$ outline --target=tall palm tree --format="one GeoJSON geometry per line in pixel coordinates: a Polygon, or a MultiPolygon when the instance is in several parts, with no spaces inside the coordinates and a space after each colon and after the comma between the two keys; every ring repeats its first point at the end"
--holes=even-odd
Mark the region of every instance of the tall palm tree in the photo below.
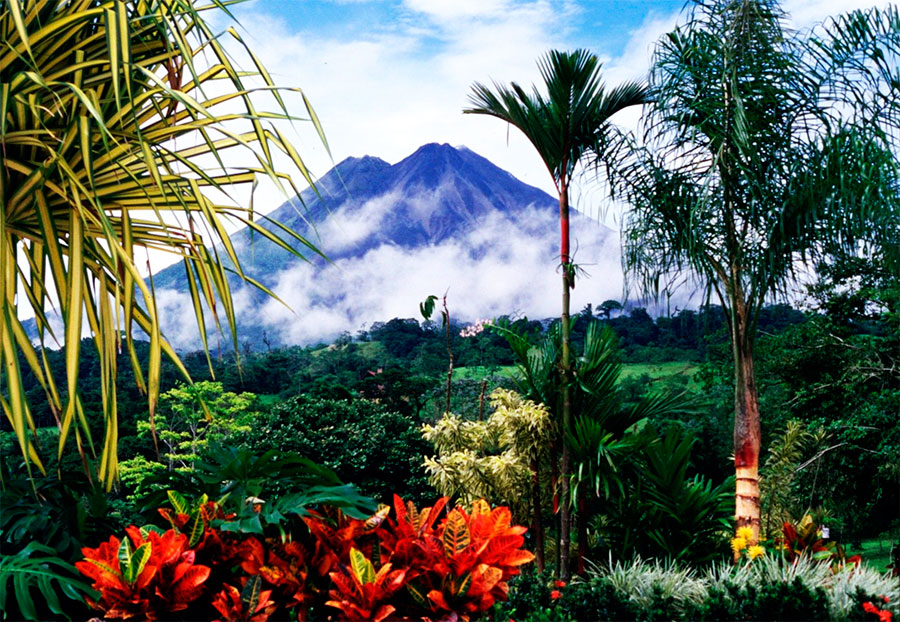
{"type": "MultiPolygon", "coordinates": [[[[530,94],[516,83],[506,87],[496,84],[493,89],[475,82],[470,99],[471,108],[463,109],[465,113],[491,115],[517,127],[535,147],[551,175],[558,193],[561,237],[560,264],[562,275],[562,352],[560,364],[561,384],[560,404],[557,408],[564,432],[571,427],[572,411],[571,398],[572,366],[570,342],[570,291],[575,281],[575,267],[571,261],[569,235],[569,188],[574,173],[585,155],[590,152],[602,150],[614,134],[609,118],[624,108],[644,103],[645,88],[637,83],[627,83],[607,91],[601,81],[599,59],[586,50],[581,49],[571,52],[551,51],[538,62],[547,95],[534,88],[530,94]]],[[[559,574],[563,579],[569,576],[569,551],[570,517],[568,476],[571,472],[568,446],[563,441],[561,458],[560,563],[559,574]]]]}
{"type": "MultiPolygon", "coordinates": [[[[145,284],[138,267],[149,252],[165,251],[182,258],[189,277],[193,305],[205,348],[207,313],[219,328],[227,321],[236,349],[234,310],[225,268],[243,276],[239,260],[227,237],[226,223],[238,222],[294,253],[308,242],[284,228],[261,226],[251,206],[238,205],[229,195],[236,185],[254,186],[259,175],[296,192],[292,178],[274,164],[279,151],[307,181],[312,181],[301,158],[271,121],[290,118],[282,94],[250,50],[252,71],[235,67],[225,46],[244,46],[234,27],[214,36],[201,11],[227,11],[218,0],[197,9],[193,0],[7,0],[0,5],[0,29],[5,43],[0,51],[0,251],[0,406],[11,424],[29,468],[45,469],[31,435],[35,427],[23,386],[23,362],[43,388],[59,428],[58,455],[73,437],[86,466],[95,450],[78,390],[79,355],[83,330],[90,331],[99,356],[105,436],[99,454],[98,477],[109,488],[117,477],[116,361],[123,341],[139,384],[147,391],[151,425],[159,393],[161,355],[166,354],[187,377],[178,357],[162,335],[152,285],[145,284]],[[65,379],[55,377],[43,351],[55,343],[66,350],[65,379]],[[149,363],[143,371],[131,336],[138,329],[150,336],[149,363]],[[34,312],[40,347],[34,347],[17,312],[29,307],[34,312]],[[63,329],[54,328],[50,309],[59,312],[63,329]],[[243,164],[235,165],[231,152],[243,152],[243,164]],[[260,95],[276,110],[263,110],[260,95]]],[[[321,136],[321,127],[307,102],[307,114],[321,136]]]]}
{"type": "Polygon", "coordinates": [[[632,205],[624,224],[624,252],[629,274],[647,292],[659,293],[673,274],[690,273],[706,286],[707,301],[714,295],[727,311],[734,366],[734,448],[737,525],[760,529],[758,464],[761,436],[759,402],[754,371],[754,348],[757,320],[762,304],[773,296],[787,295],[795,283],[800,261],[810,265],[833,252],[867,253],[890,244],[900,229],[900,169],[897,138],[900,127],[900,89],[896,61],[900,48],[900,15],[896,9],[859,11],[833,19],[807,33],[787,30],[784,16],[775,0],[701,0],[694,4],[686,23],[662,39],[656,49],[651,75],[644,145],[631,148],[629,163],[623,165],[627,153],[603,154],[614,160],[612,187],[632,205]]]}

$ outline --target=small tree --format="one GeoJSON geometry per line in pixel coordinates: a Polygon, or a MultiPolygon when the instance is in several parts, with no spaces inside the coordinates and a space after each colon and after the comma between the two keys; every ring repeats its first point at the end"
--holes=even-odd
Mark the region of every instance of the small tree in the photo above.
{"type": "MultiPolygon", "coordinates": [[[[514,82],[509,88],[495,84],[493,90],[480,83],[475,83],[470,99],[472,107],[464,109],[465,113],[489,115],[511,124],[518,128],[535,147],[551,175],[559,195],[560,242],[560,268],[562,275],[562,353],[559,370],[561,377],[559,400],[560,425],[565,432],[572,424],[571,388],[573,372],[570,339],[570,290],[575,286],[575,264],[571,261],[569,188],[574,174],[583,158],[590,152],[599,153],[607,149],[613,136],[618,136],[609,119],[619,111],[644,102],[645,88],[637,83],[626,83],[607,91],[601,80],[599,59],[585,49],[571,52],[551,51],[538,62],[547,95],[542,94],[535,88],[531,94],[514,82]]],[[[566,579],[569,574],[569,558],[570,518],[568,482],[564,476],[561,488],[562,504],[560,514],[560,575],[566,579]]],[[[568,447],[563,442],[560,469],[565,476],[571,472],[568,447]]]]}
{"type": "Polygon", "coordinates": [[[731,339],[734,380],[734,462],[736,473],[736,518],[738,526],[750,526],[758,539],[760,512],[758,466],[761,438],[758,392],[754,368],[756,328],[761,306],[774,295],[786,295],[797,278],[798,261],[813,260],[840,251],[856,254],[890,247],[900,229],[900,171],[896,136],[900,126],[900,83],[896,76],[896,59],[900,49],[900,16],[896,9],[860,11],[833,19],[812,32],[793,33],[784,26],[785,17],[775,0],[700,0],[692,5],[687,22],[658,43],[651,72],[649,103],[644,117],[646,144],[632,148],[628,164],[624,153],[606,154],[614,188],[632,206],[624,220],[624,254],[629,277],[648,293],[663,293],[676,273],[695,275],[706,287],[707,298],[715,296],[725,309],[731,339]]]}
{"type": "MultiPolygon", "coordinates": [[[[191,385],[180,384],[160,396],[160,408],[156,424],[159,439],[165,447],[162,457],[168,470],[179,469],[192,469],[193,464],[211,441],[221,441],[236,433],[250,431],[250,422],[256,414],[253,410],[256,400],[255,394],[224,392],[220,382],[202,381],[191,385]]],[[[138,436],[146,438],[151,435],[150,423],[142,420],[137,422],[138,436]]],[[[125,460],[122,467],[128,469],[131,461],[125,460]]]]}
{"type": "Polygon", "coordinates": [[[541,472],[549,454],[548,446],[554,430],[550,414],[546,408],[506,389],[495,389],[489,398],[494,411],[486,421],[467,421],[447,411],[435,425],[422,426],[423,437],[434,446],[437,455],[424,461],[430,482],[441,494],[457,498],[464,503],[471,503],[481,498],[508,504],[521,515],[527,514],[531,505],[538,568],[541,573],[544,567],[544,546],[541,516],[541,472]]]}

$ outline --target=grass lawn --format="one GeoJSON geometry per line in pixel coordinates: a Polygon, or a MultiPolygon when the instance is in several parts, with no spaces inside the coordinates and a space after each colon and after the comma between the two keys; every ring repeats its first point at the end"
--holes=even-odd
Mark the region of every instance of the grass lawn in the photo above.
{"type": "Polygon", "coordinates": [[[624,363],[621,379],[638,378],[646,374],[652,383],[679,385],[690,390],[697,390],[697,385],[693,378],[699,366],[696,362],[680,361],[659,363],[624,363]]]}
{"type": "Polygon", "coordinates": [[[847,546],[845,551],[848,556],[851,555],[860,554],[864,561],[869,565],[883,572],[886,571],[886,567],[890,562],[890,552],[892,544],[891,540],[886,538],[878,539],[862,540],[862,548],[858,549],[854,547],[847,546]]]}
{"type": "MultiPolygon", "coordinates": [[[[475,379],[480,380],[488,376],[496,375],[494,376],[512,377],[516,375],[516,366],[468,366],[464,367],[455,367],[453,371],[453,379],[475,379]]],[[[443,377],[446,378],[446,370],[443,377]]]]}

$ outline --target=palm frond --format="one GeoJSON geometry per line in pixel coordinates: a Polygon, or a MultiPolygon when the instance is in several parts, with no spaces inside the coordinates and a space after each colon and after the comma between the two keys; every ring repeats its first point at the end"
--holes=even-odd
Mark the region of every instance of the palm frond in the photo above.
{"type": "MultiPolygon", "coordinates": [[[[228,237],[228,223],[242,224],[260,231],[253,208],[229,201],[235,187],[252,186],[261,175],[286,192],[297,192],[291,176],[276,166],[276,154],[284,154],[307,182],[313,181],[302,159],[272,122],[309,120],[322,138],[321,124],[304,96],[308,120],[290,115],[281,93],[255,56],[255,73],[239,68],[192,2],[185,0],[127,3],[109,0],[88,3],[63,0],[9,0],[0,11],[0,29],[6,37],[0,60],[3,173],[0,177],[0,261],[4,267],[0,296],[3,302],[0,348],[4,373],[2,406],[29,461],[42,468],[27,432],[35,426],[21,386],[19,352],[42,385],[61,432],[58,451],[62,455],[71,432],[93,444],[78,402],[78,364],[82,333],[91,332],[100,362],[105,437],[100,455],[99,477],[109,488],[116,479],[116,359],[124,341],[139,383],[147,392],[151,423],[158,398],[162,355],[172,358],[181,372],[185,371],[162,333],[152,285],[145,284],[138,265],[144,253],[163,251],[182,257],[187,267],[194,310],[205,347],[206,308],[219,331],[226,323],[236,351],[235,312],[225,268],[245,278],[239,258],[228,237]],[[38,351],[61,339],[66,351],[66,379],[56,378],[38,351]],[[39,347],[32,346],[14,309],[30,307],[36,316],[39,347]],[[140,369],[132,336],[137,329],[149,335],[150,355],[146,373],[140,369]],[[64,334],[53,335],[44,310],[53,305],[61,313],[64,334]],[[237,152],[251,156],[252,164],[233,165],[237,152]],[[259,103],[272,95],[277,110],[264,110],[259,103]]],[[[263,235],[300,257],[319,252],[299,235],[269,227],[263,235]]],[[[231,28],[225,32],[240,47],[244,43],[231,28]]]]}
{"type": "Polygon", "coordinates": [[[570,52],[551,50],[538,61],[545,93],[535,87],[530,94],[514,82],[508,87],[494,83],[492,89],[481,83],[474,83],[469,99],[470,107],[463,109],[464,113],[494,116],[518,128],[536,148],[558,187],[565,185],[584,155],[591,151],[600,149],[611,117],[622,109],[644,103],[646,99],[646,87],[637,83],[625,83],[607,92],[600,78],[600,63],[597,57],[583,48],[570,52]]]}

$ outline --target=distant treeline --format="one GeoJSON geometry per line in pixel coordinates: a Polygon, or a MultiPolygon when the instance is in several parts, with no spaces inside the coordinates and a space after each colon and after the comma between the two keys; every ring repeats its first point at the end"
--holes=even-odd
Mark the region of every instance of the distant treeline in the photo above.
{"type": "MultiPolygon", "coordinates": [[[[410,397],[410,393],[422,394],[445,374],[451,354],[455,368],[471,366],[498,367],[513,364],[512,352],[503,337],[488,329],[467,338],[459,334],[470,324],[450,319],[448,354],[447,329],[438,322],[396,318],[377,323],[353,336],[346,332],[331,343],[259,350],[260,344],[243,342],[240,356],[230,352],[205,354],[201,351],[184,354],[183,361],[193,380],[218,379],[226,391],[249,391],[261,395],[310,393],[328,397],[385,393],[385,385],[403,385],[399,399],[404,410],[419,410],[421,401],[410,397]]],[[[722,307],[712,306],[698,310],[682,309],[669,316],[653,319],[644,308],[634,308],[624,312],[616,301],[608,301],[595,310],[590,304],[574,315],[573,342],[578,348],[589,320],[607,321],[617,334],[625,362],[705,361],[709,346],[727,344],[726,323],[722,307]]],[[[83,404],[89,417],[100,410],[100,373],[93,341],[86,339],[81,350],[80,380],[83,404]]],[[[118,395],[120,418],[126,425],[146,409],[146,399],[140,392],[127,356],[119,359],[118,395]]],[[[761,334],[780,332],[787,326],[804,322],[805,314],[787,305],[773,305],[762,309],[758,329],[761,334]]],[[[41,386],[30,371],[25,373],[24,383],[38,428],[56,425],[41,386]]],[[[557,320],[501,317],[513,330],[539,337],[557,320]]],[[[47,349],[46,355],[63,392],[64,388],[64,359],[62,350],[47,349]]],[[[161,393],[183,380],[172,365],[167,363],[162,370],[161,393]]],[[[147,343],[138,344],[139,358],[144,365],[148,354],[147,343]]],[[[8,430],[8,422],[2,421],[0,429],[8,430]]],[[[20,361],[23,369],[28,367],[25,360],[20,361]]]]}

